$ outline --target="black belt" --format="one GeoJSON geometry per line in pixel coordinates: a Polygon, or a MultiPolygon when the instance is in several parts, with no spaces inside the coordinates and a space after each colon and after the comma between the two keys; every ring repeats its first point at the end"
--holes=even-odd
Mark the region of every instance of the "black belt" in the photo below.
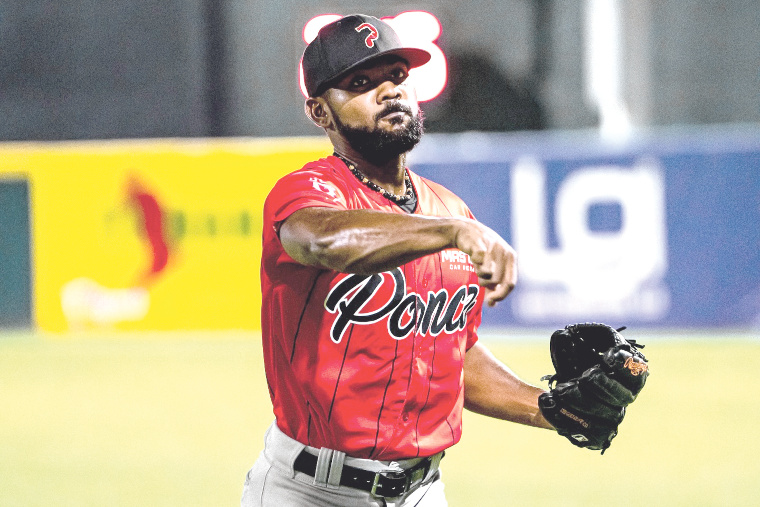
{"type": "MultiPolygon", "coordinates": [[[[374,496],[388,498],[400,497],[421,483],[427,475],[432,465],[432,458],[426,458],[410,469],[396,471],[392,470],[373,472],[346,465],[343,466],[340,481],[340,485],[354,488],[370,492],[374,496]]],[[[317,464],[318,457],[303,450],[294,462],[294,470],[314,477],[317,464]]]]}

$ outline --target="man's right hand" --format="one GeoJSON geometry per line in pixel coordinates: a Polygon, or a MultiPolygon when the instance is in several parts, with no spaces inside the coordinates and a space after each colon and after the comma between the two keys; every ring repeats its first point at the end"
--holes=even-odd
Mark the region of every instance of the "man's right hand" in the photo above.
{"type": "Polygon", "coordinates": [[[514,288],[517,280],[517,255],[514,249],[494,231],[481,223],[471,219],[461,219],[455,238],[455,247],[468,254],[473,264],[480,285],[486,288],[485,303],[491,306],[506,298],[514,288]]]}

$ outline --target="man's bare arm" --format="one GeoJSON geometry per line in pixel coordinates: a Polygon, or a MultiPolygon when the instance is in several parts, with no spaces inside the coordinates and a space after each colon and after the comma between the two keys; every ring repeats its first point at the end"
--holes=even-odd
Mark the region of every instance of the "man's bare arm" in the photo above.
{"type": "Polygon", "coordinates": [[[487,288],[486,302],[491,305],[505,298],[515,286],[517,273],[515,252],[498,234],[477,221],[456,217],[430,217],[418,215],[389,213],[371,210],[338,210],[320,207],[310,207],[294,212],[281,226],[280,239],[286,252],[299,263],[350,273],[370,274],[388,270],[420,257],[448,248],[456,248],[470,255],[481,285],[487,288]]]}
{"type": "Polygon", "coordinates": [[[477,413],[500,419],[542,428],[553,429],[552,425],[544,418],[538,407],[538,396],[545,391],[521,380],[505,365],[497,359],[493,355],[484,345],[477,343],[465,354],[464,372],[465,384],[464,392],[465,398],[465,408],[477,413]]]}

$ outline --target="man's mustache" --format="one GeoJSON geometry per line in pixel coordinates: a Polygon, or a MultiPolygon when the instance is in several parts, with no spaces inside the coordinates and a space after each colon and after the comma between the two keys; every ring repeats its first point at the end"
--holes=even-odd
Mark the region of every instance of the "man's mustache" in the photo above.
{"type": "Polygon", "coordinates": [[[389,102],[380,112],[375,115],[375,120],[376,122],[386,115],[398,112],[402,112],[413,116],[413,112],[412,108],[407,105],[400,102],[389,102]]]}

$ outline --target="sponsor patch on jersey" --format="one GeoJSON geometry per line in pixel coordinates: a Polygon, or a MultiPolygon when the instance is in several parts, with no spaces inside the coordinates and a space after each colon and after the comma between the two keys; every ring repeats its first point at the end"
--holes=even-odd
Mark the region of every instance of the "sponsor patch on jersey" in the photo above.
{"type": "Polygon", "coordinates": [[[458,271],[463,271],[476,272],[469,255],[459,250],[453,249],[441,251],[441,263],[443,268],[446,269],[458,271]]]}

